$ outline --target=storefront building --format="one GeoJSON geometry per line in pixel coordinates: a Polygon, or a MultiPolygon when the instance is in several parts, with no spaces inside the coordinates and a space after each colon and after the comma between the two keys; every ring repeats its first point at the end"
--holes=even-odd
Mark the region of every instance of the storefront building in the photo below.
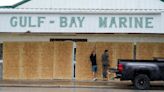
{"type": "Polygon", "coordinates": [[[3,74],[2,72],[3,79],[67,79],[88,80],[92,79],[92,73],[90,67],[89,55],[95,47],[97,54],[98,70],[98,78],[101,79],[101,55],[106,48],[110,51],[110,60],[111,66],[115,68],[117,64],[117,59],[153,59],[153,57],[164,57],[164,2],[161,0],[22,0],[22,1],[12,6],[4,6],[0,7],[0,58],[3,65],[3,74]],[[3,52],[3,58],[1,57],[3,52]]]}

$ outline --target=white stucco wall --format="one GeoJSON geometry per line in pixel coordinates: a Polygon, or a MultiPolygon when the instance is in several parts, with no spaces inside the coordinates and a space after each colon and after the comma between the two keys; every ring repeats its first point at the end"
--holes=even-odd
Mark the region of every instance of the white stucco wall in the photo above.
{"type": "Polygon", "coordinates": [[[161,16],[161,31],[164,31],[164,11],[162,11],[161,16]]]}

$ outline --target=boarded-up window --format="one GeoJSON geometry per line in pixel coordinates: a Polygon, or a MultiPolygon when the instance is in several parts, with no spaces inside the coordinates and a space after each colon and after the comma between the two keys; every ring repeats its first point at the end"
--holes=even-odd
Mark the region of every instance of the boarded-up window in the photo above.
{"type": "MultiPolygon", "coordinates": [[[[97,76],[100,80],[102,77],[102,64],[101,59],[102,61],[101,57],[105,49],[107,49],[109,50],[109,54],[110,64],[112,68],[116,68],[117,63],[118,59],[132,59],[133,57],[133,43],[121,43],[99,42],[93,43],[95,42],[80,42],[82,43],[77,43],[76,66],[76,79],[79,80],[90,80],[92,79],[92,75],[91,66],[90,58],[89,58],[92,51],[96,46],[96,51],[97,63],[98,69],[97,76]]],[[[109,76],[111,77],[114,75],[109,76]]]]}
{"type": "Polygon", "coordinates": [[[3,66],[4,64],[3,71],[3,78],[6,79],[72,79],[72,53],[73,49],[72,46],[73,46],[72,42],[4,42],[4,59],[3,66]]]}
{"type": "Polygon", "coordinates": [[[137,52],[136,57],[138,59],[146,59],[144,60],[153,59],[155,57],[164,57],[164,43],[137,43],[136,54],[137,52]]]}

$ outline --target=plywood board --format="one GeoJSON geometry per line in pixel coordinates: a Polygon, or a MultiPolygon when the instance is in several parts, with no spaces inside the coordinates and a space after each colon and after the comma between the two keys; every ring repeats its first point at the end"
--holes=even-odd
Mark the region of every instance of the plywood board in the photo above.
{"type": "Polygon", "coordinates": [[[90,55],[94,48],[95,48],[96,44],[97,43],[85,42],[79,42],[75,44],[77,45],[76,49],[76,80],[91,80],[92,78],[92,72],[91,68],[90,55]]]}
{"type": "Polygon", "coordinates": [[[41,75],[37,78],[39,79],[53,79],[53,69],[51,68],[42,68],[40,71],[42,72],[38,75],[41,75]]]}
{"type": "Polygon", "coordinates": [[[40,49],[41,47],[40,52],[40,58],[38,66],[39,68],[39,79],[53,79],[53,68],[54,54],[54,44],[51,42],[42,42],[40,45],[40,49]]]}
{"type": "Polygon", "coordinates": [[[21,79],[38,79],[38,66],[40,55],[40,43],[38,42],[39,43],[35,42],[25,42],[24,44],[22,58],[23,56],[22,65],[23,66],[19,66],[23,68],[22,76],[23,78],[21,79]]]}
{"type": "MultiPolygon", "coordinates": [[[[97,59],[98,70],[97,75],[98,79],[102,79],[102,57],[101,57],[104,52],[105,49],[109,50],[109,58],[110,64],[112,68],[116,68],[117,63],[118,59],[132,59],[133,57],[133,44],[131,43],[120,43],[104,42],[90,43],[86,43],[80,42],[82,43],[77,43],[77,50],[76,63],[77,61],[76,66],[76,79],[79,80],[91,80],[92,78],[91,64],[90,61],[89,57],[93,49],[96,47],[96,51],[97,59]]],[[[111,77],[113,76],[112,74],[111,77]]]]}
{"type": "Polygon", "coordinates": [[[13,42],[9,43],[5,42],[4,45],[3,51],[4,49],[3,53],[4,51],[3,55],[4,53],[3,57],[4,63],[4,67],[6,65],[12,67],[18,67],[19,65],[19,60],[20,56],[19,53],[20,47],[19,43],[15,43],[13,42]]]}
{"type": "Polygon", "coordinates": [[[54,54],[53,69],[53,78],[56,79],[72,79],[72,62],[73,58],[72,57],[73,47],[73,43],[71,42],[54,42],[54,54]]]}
{"type": "Polygon", "coordinates": [[[114,57],[112,65],[114,67],[116,67],[118,59],[133,59],[133,44],[131,43],[127,43],[123,42],[125,43],[121,42],[123,43],[113,43],[114,45],[114,53],[116,54],[113,55],[114,57]]]}
{"type": "Polygon", "coordinates": [[[16,80],[20,79],[19,73],[19,69],[11,68],[10,69],[6,68],[2,71],[4,72],[3,75],[3,79],[6,80],[16,80]]]}
{"type": "Polygon", "coordinates": [[[4,53],[3,58],[3,79],[20,79],[20,69],[19,65],[20,67],[21,57],[21,51],[23,44],[22,44],[18,42],[4,42],[3,51],[3,55],[4,53]]]}
{"type": "Polygon", "coordinates": [[[164,58],[164,43],[159,43],[157,53],[158,51],[158,55],[155,57],[160,57],[164,58]]]}
{"type": "Polygon", "coordinates": [[[4,79],[72,79],[72,48],[73,44],[70,42],[58,42],[52,43],[54,42],[9,42],[5,44],[4,45],[4,72],[4,79]]]}
{"type": "Polygon", "coordinates": [[[137,47],[136,54],[137,52],[136,56],[138,60],[139,59],[151,60],[155,57],[164,57],[164,43],[137,43],[137,47]]]}

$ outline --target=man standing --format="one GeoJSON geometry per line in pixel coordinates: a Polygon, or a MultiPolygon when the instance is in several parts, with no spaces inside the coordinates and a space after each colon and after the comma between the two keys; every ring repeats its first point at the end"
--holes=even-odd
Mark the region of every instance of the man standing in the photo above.
{"type": "Polygon", "coordinates": [[[95,50],[93,51],[92,52],[90,56],[90,59],[92,66],[93,77],[93,81],[96,81],[97,79],[96,75],[97,77],[97,68],[96,55],[96,51],[95,50]]]}
{"type": "Polygon", "coordinates": [[[102,55],[102,61],[103,75],[103,79],[104,81],[107,77],[107,72],[109,64],[109,57],[108,50],[105,50],[103,54],[102,55]]]}

